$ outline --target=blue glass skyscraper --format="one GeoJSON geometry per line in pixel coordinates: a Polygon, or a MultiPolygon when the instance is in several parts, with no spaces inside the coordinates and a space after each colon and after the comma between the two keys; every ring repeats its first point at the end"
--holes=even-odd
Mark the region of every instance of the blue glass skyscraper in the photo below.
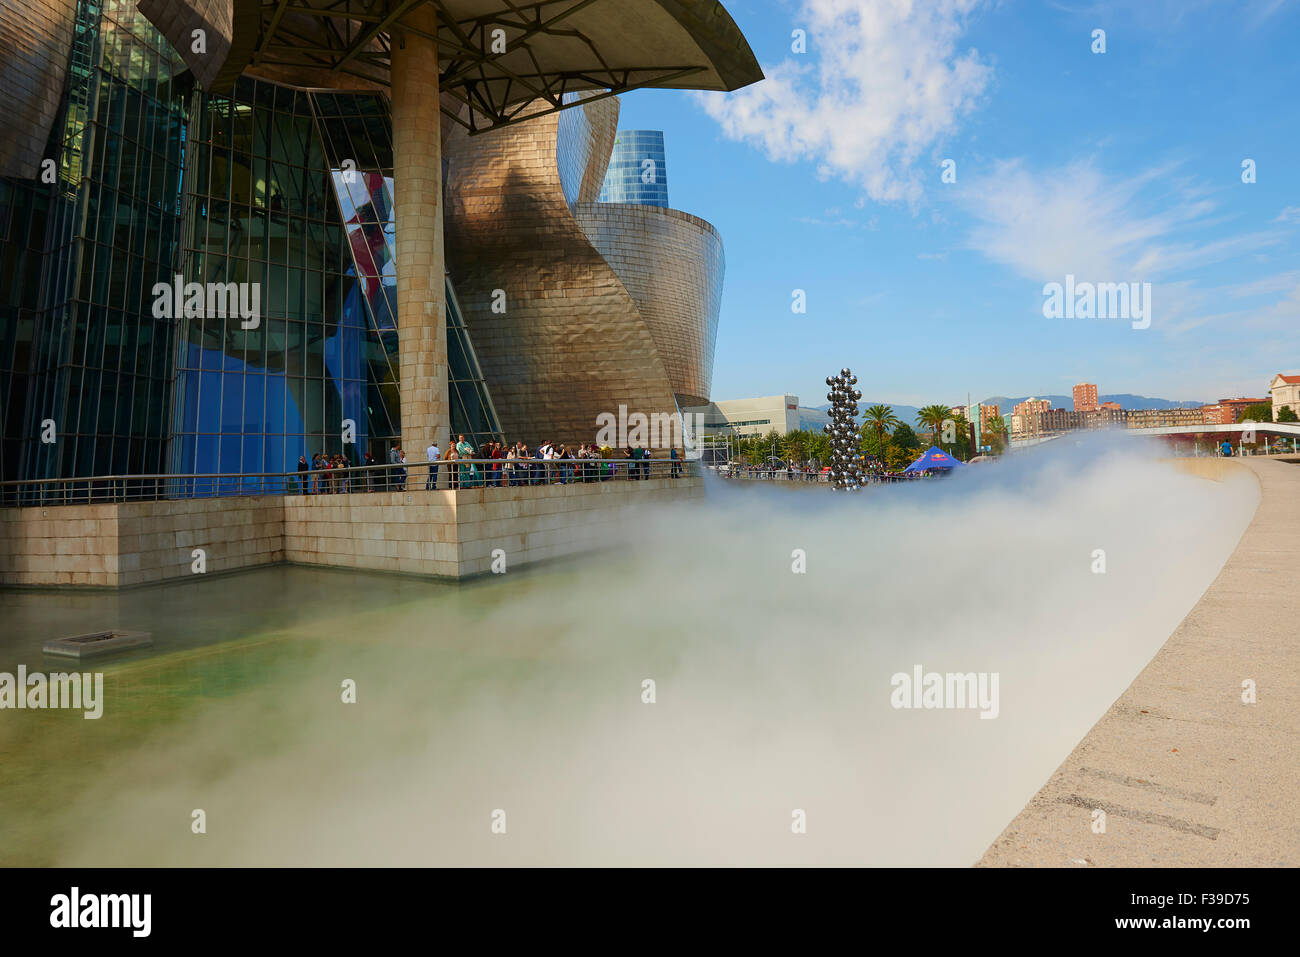
{"type": "Polygon", "coordinates": [[[603,183],[599,199],[601,203],[614,203],[669,207],[664,140],[662,131],[646,130],[622,130],[617,133],[606,176],[603,183]]]}

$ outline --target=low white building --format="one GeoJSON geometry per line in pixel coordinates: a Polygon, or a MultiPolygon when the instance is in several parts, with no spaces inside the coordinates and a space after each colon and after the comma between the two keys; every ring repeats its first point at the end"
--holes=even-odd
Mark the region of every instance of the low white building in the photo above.
{"type": "Polygon", "coordinates": [[[823,411],[801,407],[797,396],[788,394],[753,398],[715,401],[706,406],[690,408],[683,411],[703,414],[703,433],[706,438],[727,435],[743,436],[766,435],[772,432],[782,436],[797,430],[818,431],[830,420],[828,414],[823,411]]]}
{"type": "Polygon", "coordinates": [[[1287,407],[1298,416],[1300,416],[1300,375],[1292,375],[1276,374],[1270,385],[1270,390],[1273,420],[1277,422],[1279,411],[1282,407],[1287,407]]]}

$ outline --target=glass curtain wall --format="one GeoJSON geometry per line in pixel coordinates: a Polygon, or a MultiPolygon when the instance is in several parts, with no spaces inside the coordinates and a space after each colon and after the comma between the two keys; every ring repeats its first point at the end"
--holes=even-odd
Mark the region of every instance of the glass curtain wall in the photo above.
{"type": "Polygon", "coordinates": [[[226,474],[293,471],[300,455],[344,454],[356,463],[368,438],[394,435],[398,418],[386,406],[363,407],[367,378],[360,351],[367,327],[338,210],[308,93],[242,77],[230,97],[195,93],[193,160],[186,177],[184,281],[198,284],[200,301],[181,316],[174,415],[173,470],[179,473],[226,474]],[[231,282],[241,302],[254,317],[228,308],[231,282]]]}
{"type": "Polygon", "coordinates": [[[6,264],[18,245],[23,272],[4,275],[22,288],[1,296],[10,306],[0,344],[7,362],[28,362],[23,400],[6,406],[6,434],[16,416],[23,421],[19,443],[6,443],[5,474],[14,470],[14,452],[22,456],[16,471],[26,478],[160,472],[164,470],[172,324],[153,317],[151,288],[171,275],[179,237],[181,180],[186,142],[186,67],[130,0],[82,0],[78,5],[64,100],[48,154],[56,161],[54,184],[35,182],[7,194],[20,212],[41,220],[18,223],[14,206],[4,215],[6,264]],[[31,257],[38,245],[44,247],[39,271],[31,257]],[[26,304],[13,312],[15,296],[26,304]]]}
{"type": "MultiPolygon", "coordinates": [[[[174,468],[179,473],[243,474],[293,471],[300,456],[343,454],[351,464],[362,464],[368,451],[379,464],[400,435],[400,416],[391,125],[387,99],[375,94],[302,91],[243,77],[230,97],[196,94],[192,169],[187,173],[184,281],[200,283],[204,298],[234,282],[242,301],[258,298],[261,312],[256,322],[231,310],[185,309],[177,361],[174,468]]],[[[500,432],[478,365],[449,288],[448,329],[452,432],[465,431],[479,441],[500,432]]]]}
{"type": "MultiPolygon", "coordinates": [[[[79,0],[63,105],[49,142],[55,181],[0,181],[0,440],[0,471],[6,479],[179,472],[230,474],[293,471],[299,455],[326,452],[360,463],[368,451],[381,463],[400,430],[395,292],[391,113],[384,95],[305,91],[243,77],[230,96],[208,95],[194,89],[183,63],[129,0],[79,0]]],[[[447,309],[451,430],[481,441],[500,433],[489,395],[449,284],[447,309]]]]}
{"type": "Polygon", "coordinates": [[[646,205],[668,208],[669,204],[664,140],[662,131],[638,130],[620,130],[617,134],[599,199],[599,202],[646,205]]]}

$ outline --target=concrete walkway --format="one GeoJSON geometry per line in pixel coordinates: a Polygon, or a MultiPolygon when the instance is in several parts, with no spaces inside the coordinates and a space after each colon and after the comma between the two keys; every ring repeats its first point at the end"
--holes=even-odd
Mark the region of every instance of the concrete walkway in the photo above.
{"type": "Polygon", "coordinates": [[[1220,574],[1153,659],[987,851],[976,866],[1178,866],[1300,865],[1300,464],[1251,458],[1236,460],[1195,460],[1194,471],[1248,467],[1259,479],[1262,495],[1256,514],[1220,574]],[[1257,703],[1244,704],[1242,682],[1255,682],[1257,703]],[[1094,811],[1105,811],[1105,833],[1093,833],[1094,811]]]}

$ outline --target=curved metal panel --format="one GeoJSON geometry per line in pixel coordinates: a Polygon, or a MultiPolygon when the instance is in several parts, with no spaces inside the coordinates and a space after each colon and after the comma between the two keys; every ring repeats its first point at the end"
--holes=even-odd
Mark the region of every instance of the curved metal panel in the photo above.
{"type": "MultiPolygon", "coordinates": [[[[557,163],[558,115],[550,115],[474,137],[457,128],[443,145],[448,164],[446,206],[448,265],[507,440],[522,440],[532,445],[546,439],[570,443],[593,442],[600,413],[617,413],[621,404],[631,412],[672,414],[676,409],[672,386],[652,334],[631,295],[574,218],[564,192],[557,163]]],[[[616,115],[605,108],[587,113],[588,122],[609,127],[573,142],[559,143],[560,160],[584,171],[603,167],[601,160],[587,154],[598,144],[611,142],[616,115]]]]}
{"type": "Polygon", "coordinates": [[[577,205],[573,214],[592,243],[614,270],[637,305],[655,341],[679,404],[683,407],[706,405],[709,399],[725,265],[722,241],[715,228],[704,220],[677,210],[645,205],[600,203],[577,205]]]}
{"type": "Polygon", "coordinates": [[[30,180],[36,177],[60,103],[67,70],[76,10],[76,0],[5,0],[0,5],[0,48],[5,51],[0,61],[0,175],[30,180]]]}
{"type": "Polygon", "coordinates": [[[138,0],[137,7],[163,35],[185,62],[202,88],[208,90],[226,62],[232,48],[234,0],[138,0]]]}

